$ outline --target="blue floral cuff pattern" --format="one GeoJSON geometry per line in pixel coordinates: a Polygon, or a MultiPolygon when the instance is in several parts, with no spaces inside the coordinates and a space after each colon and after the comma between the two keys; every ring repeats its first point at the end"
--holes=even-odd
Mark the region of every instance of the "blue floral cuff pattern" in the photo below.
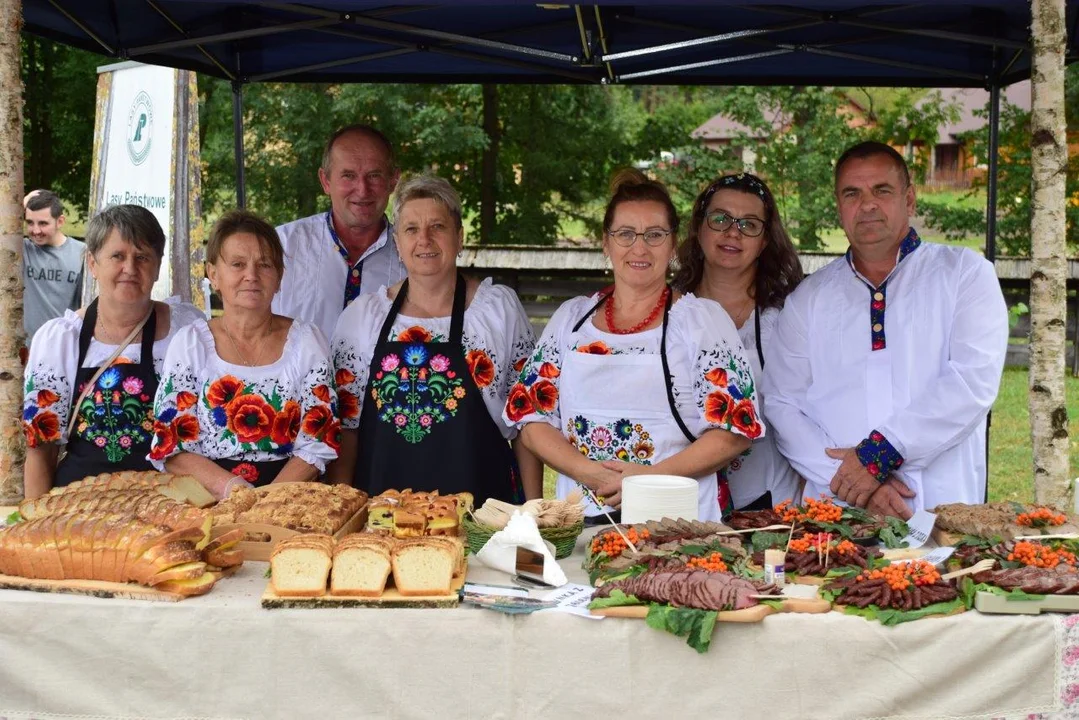
{"type": "Polygon", "coordinates": [[[858,444],[855,449],[856,455],[861,463],[879,482],[883,483],[892,471],[897,470],[905,460],[881,432],[874,430],[869,436],[858,444]]]}

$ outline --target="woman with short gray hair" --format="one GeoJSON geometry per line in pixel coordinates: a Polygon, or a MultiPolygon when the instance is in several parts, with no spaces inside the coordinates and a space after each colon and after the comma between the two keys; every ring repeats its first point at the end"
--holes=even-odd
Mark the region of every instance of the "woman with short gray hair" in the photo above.
{"type": "Polygon", "coordinates": [[[418,491],[471,492],[477,504],[491,497],[514,502],[542,496],[542,467],[535,457],[516,441],[516,430],[501,419],[508,391],[531,354],[535,337],[526,313],[513,290],[487,279],[481,282],[461,275],[456,264],[464,239],[460,197],[445,179],[427,175],[408,179],[398,186],[394,207],[396,246],[409,276],[401,283],[358,298],[340,316],[331,346],[342,427],[342,446],[327,475],[336,482],[349,482],[373,494],[405,484],[418,491]]]}
{"type": "Polygon", "coordinates": [[[86,233],[87,265],[98,286],[99,296],[87,307],[47,322],[34,336],[26,369],[23,420],[28,448],[25,469],[25,497],[34,498],[86,476],[109,472],[153,469],[146,458],[152,437],[154,396],[166,351],[177,330],[202,316],[198,308],[172,299],[155,303],[150,294],[158,275],[165,248],[165,235],[153,214],[139,205],[110,206],[90,220],[86,233]],[[60,447],[66,444],[66,457],[59,459],[60,447]]]}

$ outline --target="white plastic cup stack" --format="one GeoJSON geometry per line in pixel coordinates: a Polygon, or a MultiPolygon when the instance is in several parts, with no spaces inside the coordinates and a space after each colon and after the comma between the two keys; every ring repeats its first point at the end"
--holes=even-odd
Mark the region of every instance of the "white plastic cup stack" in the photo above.
{"type": "Polygon", "coordinates": [[[623,479],[622,494],[621,519],[623,523],[639,523],[666,518],[693,520],[698,520],[698,483],[695,479],[669,475],[635,475],[623,479]]]}

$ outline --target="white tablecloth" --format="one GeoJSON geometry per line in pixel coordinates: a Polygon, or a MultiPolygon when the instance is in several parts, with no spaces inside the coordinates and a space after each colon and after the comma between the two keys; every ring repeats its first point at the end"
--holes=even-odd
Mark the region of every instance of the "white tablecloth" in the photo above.
{"type": "MultiPolygon", "coordinates": [[[[1079,678],[1069,692],[1070,667],[1079,660],[1079,628],[1063,617],[984,616],[976,612],[888,627],[843,614],[773,616],[758,624],[719,624],[709,653],[700,655],[679,639],[632,620],[591,620],[553,612],[513,617],[466,606],[450,610],[383,609],[265,610],[260,607],[266,564],[250,563],[237,575],[221,582],[209,595],[172,604],[0,590],[0,718],[94,717],[99,718],[534,718],[590,717],[829,718],[1023,717],[1056,711],[1056,718],[1075,717],[1068,706],[1079,697],[1079,678]]],[[[579,554],[562,563],[573,581],[582,579],[579,554]]],[[[490,581],[490,571],[475,576],[490,581]]]]}

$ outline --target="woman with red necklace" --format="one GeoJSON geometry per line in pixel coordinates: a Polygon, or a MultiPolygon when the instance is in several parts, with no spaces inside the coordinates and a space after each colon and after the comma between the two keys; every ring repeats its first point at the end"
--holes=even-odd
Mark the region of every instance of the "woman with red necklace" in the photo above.
{"type": "MultiPolygon", "coordinates": [[[[620,506],[622,478],[632,474],[656,473],[698,478],[699,520],[717,520],[730,509],[729,494],[717,488],[717,471],[750,447],[751,440],[763,435],[752,372],[735,326],[719,304],[672,291],[666,280],[677,242],[678,215],[664,186],[631,169],[616,174],[604,219],[603,249],[613,267],[614,285],[596,294],[572,299],[557,310],[507,399],[505,419],[520,426],[524,445],[558,472],[557,495],[564,498],[579,482],[594,491],[612,511],[620,506]]],[[[599,516],[602,509],[590,503],[585,514],[599,516]]]]}

